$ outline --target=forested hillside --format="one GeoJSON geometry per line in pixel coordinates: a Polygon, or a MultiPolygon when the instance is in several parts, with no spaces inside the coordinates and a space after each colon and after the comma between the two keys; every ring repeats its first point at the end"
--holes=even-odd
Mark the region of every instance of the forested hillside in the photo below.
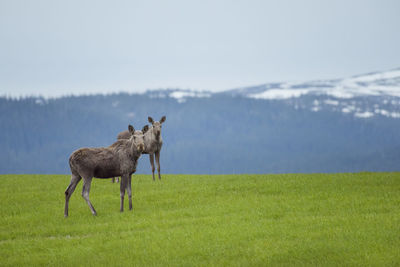
{"type": "MultiPolygon", "coordinates": [[[[161,154],[162,173],[273,173],[318,172],[385,171],[400,170],[400,119],[386,116],[376,116],[365,118],[359,118],[350,114],[327,109],[316,112],[311,108],[287,104],[280,100],[255,99],[231,94],[190,95],[185,98],[171,97],[171,92],[186,93],[170,90],[167,94],[152,91],[145,94],[126,94],[75,96],[52,99],[32,97],[18,99],[0,98],[0,173],[69,173],[68,158],[73,151],[81,147],[93,147],[108,146],[114,142],[118,133],[126,129],[129,123],[140,129],[147,123],[147,117],[152,116],[156,121],[166,114],[167,119],[163,126],[162,133],[164,144],[161,154]]],[[[140,160],[138,172],[147,174],[150,170],[148,156],[144,155],[140,160]]],[[[301,100],[305,103],[316,101],[304,95],[301,100]]],[[[369,103],[373,105],[373,98],[359,98],[369,103]]]]}

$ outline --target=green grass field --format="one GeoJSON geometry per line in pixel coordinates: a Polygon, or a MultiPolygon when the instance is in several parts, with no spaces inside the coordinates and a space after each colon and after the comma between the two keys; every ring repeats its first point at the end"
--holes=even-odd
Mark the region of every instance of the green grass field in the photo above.
{"type": "Polygon", "coordinates": [[[134,175],[132,180],[134,210],[129,212],[125,198],[125,212],[119,213],[119,184],[112,184],[109,180],[93,179],[90,198],[98,213],[97,217],[92,215],[86,203],[81,196],[82,182],[80,182],[70,201],[69,218],[64,218],[64,191],[69,183],[70,177],[66,175],[0,175],[0,266],[28,265],[103,266],[135,265],[140,266],[195,266],[199,265],[228,266],[302,265],[337,266],[400,266],[400,173],[358,173],[354,174],[298,174],[276,175],[164,175],[163,180],[154,182],[149,175],[134,175]]]}

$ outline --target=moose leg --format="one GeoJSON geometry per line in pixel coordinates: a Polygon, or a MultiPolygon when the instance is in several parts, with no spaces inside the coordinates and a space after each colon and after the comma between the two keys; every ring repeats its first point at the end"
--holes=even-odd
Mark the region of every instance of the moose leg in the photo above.
{"type": "Polygon", "coordinates": [[[69,200],[77,185],[81,179],[81,177],[80,176],[76,174],[72,174],[71,179],[71,181],[65,192],[65,205],[64,216],[67,217],[68,217],[68,212],[69,200]]]}
{"type": "Polygon", "coordinates": [[[154,163],[154,154],[149,154],[150,164],[151,164],[152,172],[153,181],[155,181],[155,177],[154,174],[155,170],[154,163]]]}
{"type": "Polygon", "coordinates": [[[132,177],[130,174],[128,177],[128,182],[127,191],[129,199],[129,210],[132,210],[133,209],[132,198],[131,182],[132,177]]]}
{"type": "Polygon", "coordinates": [[[124,208],[124,200],[125,192],[127,185],[129,177],[130,176],[125,174],[121,176],[120,189],[120,196],[121,200],[120,207],[120,212],[123,212],[124,208]]]}
{"type": "Polygon", "coordinates": [[[86,201],[89,207],[90,208],[93,215],[97,215],[97,214],[94,208],[89,199],[89,194],[91,185],[92,177],[88,178],[84,178],[84,182],[82,190],[82,196],[86,201]]]}
{"type": "Polygon", "coordinates": [[[157,166],[158,176],[159,180],[161,180],[160,167],[160,151],[156,151],[155,153],[155,157],[157,166]]]}

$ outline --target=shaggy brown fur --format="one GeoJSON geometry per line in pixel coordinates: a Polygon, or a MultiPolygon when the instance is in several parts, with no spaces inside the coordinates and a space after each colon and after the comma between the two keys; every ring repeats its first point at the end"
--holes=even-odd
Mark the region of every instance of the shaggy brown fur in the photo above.
{"type": "Polygon", "coordinates": [[[120,188],[121,203],[119,211],[123,211],[123,206],[125,190],[127,190],[129,198],[129,207],[132,211],[131,186],[131,176],[136,170],[137,162],[144,149],[144,134],[148,130],[148,126],[143,127],[142,131],[135,131],[133,126],[129,125],[128,129],[131,134],[130,138],[117,141],[109,147],[95,148],[82,148],[73,152],[69,158],[69,162],[72,175],[70,184],[65,191],[65,207],[64,216],[68,217],[68,204],[71,196],[80,180],[83,178],[84,182],[82,191],[82,195],[94,215],[97,214],[89,199],[89,195],[92,178],[109,178],[117,176],[122,176],[120,188]]]}

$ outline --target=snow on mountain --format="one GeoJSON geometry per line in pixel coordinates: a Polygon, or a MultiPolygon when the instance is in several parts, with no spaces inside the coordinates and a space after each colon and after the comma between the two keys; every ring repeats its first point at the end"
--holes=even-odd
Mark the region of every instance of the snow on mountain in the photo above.
{"type": "Polygon", "coordinates": [[[384,72],[378,72],[341,79],[325,80],[319,80],[307,82],[291,82],[271,83],[263,85],[242,88],[230,90],[218,93],[214,93],[207,91],[198,91],[177,89],[157,90],[149,91],[145,94],[152,98],[173,98],[179,103],[184,103],[190,98],[208,98],[214,95],[226,95],[234,97],[243,97],[251,99],[271,101],[280,101],[284,104],[292,105],[296,109],[307,109],[314,112],[329,111],[340,112],[346,115],[351,115],[356,118],[365,119],[377,116],[381,116],[398,119],[400,118],[400,68],[384,72]]]}
{"type": "Polygon", "coordinates": [[[147,94],[152,98],[164,98],[168,97],[176,99],[178,103],[185,103],[187,98],[206,98],[211,97],[212,93],[211,92],[203,91],[181,90],[183,89],[169,89],[165,90],[156,90],[148,91],[147,94]]]}
{"type": "Polygon", "coordinates": [[[345,114],[350,114],[357,118],[369,118],[375,116],[383,116],[393,118],[400,118],[400,69],[390,70],[392,71],[366,74],[343,79],[329,80],[321,80],[302,83],[287,82],[285,83],[275,83],[252,87],[236,89],[226,92],[234,96],[240,96],[254,99],[265,100],[284,101],[284,103],[292,105],[297,109],[309,109],[315,112],[326,110],[341,112],[345,114]]]}
{"type": "Polygon", "coordinates": [[[334,97],[347,99],[362,96],[389,96],[400,97],[400,69],[379,73],[375,73],[352,77],[351,78],[334,80],[320,81],[314,81],[306,83],[279,83],[272,86],[269,84],[265,85],[265,90],[254,93],[245,93],[246,90],[240,90],[248,97],[258,99],[286,99],[310,94],[317,95],[325,95],[334,97]]]}

